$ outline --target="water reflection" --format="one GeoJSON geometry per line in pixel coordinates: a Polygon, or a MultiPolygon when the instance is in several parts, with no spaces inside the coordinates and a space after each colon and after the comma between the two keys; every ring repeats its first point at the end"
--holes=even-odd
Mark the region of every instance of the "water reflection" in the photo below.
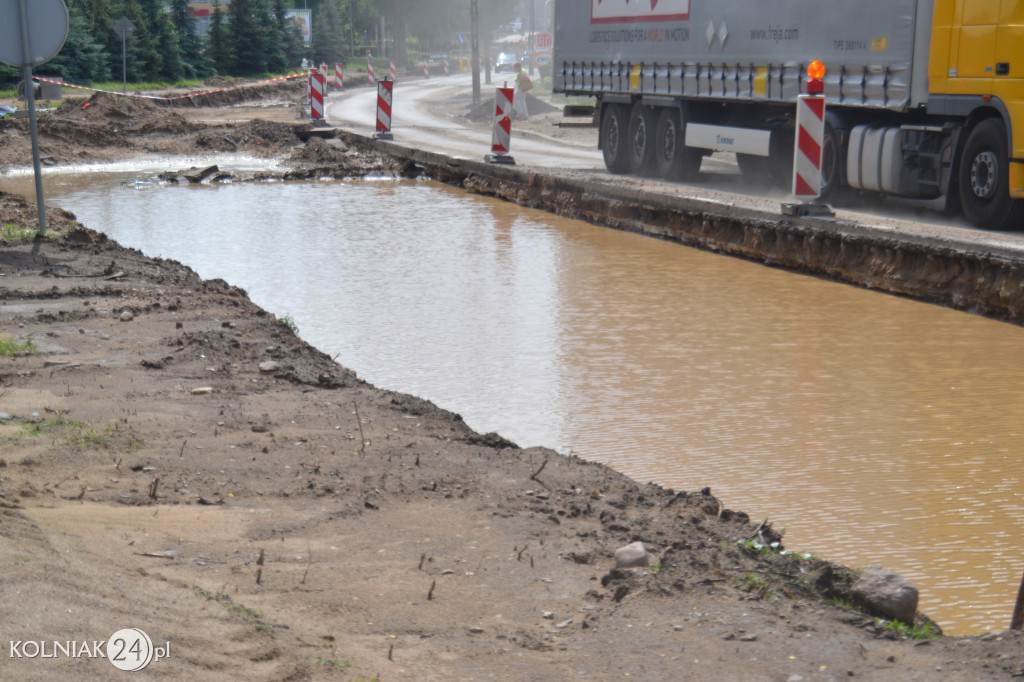
{"type": "Polygon", "coordinates": [[[637,478],[688,491],[709,485],[729,505],[786,528],[788,545],[854,566],[881,563],[912,579],[922,590],[922,608],[954,634],[1006,629],[1019,580],[1024,509],[1021,492],[1022,466],[1015,450],[1024,416],[1024,331],[968,315],[533,212],[426,182],[370,182],[182,187],[142,192],[121,188],[114,178],[52,180],[49,196],[125,244],[188,263],[202,275],[241,285],[264,308],[294,317],[303,337],[376,385],[417,394],[460,413],[478,431],[494,430],[522,445],[547,445],[611,464],[637,478]]]}

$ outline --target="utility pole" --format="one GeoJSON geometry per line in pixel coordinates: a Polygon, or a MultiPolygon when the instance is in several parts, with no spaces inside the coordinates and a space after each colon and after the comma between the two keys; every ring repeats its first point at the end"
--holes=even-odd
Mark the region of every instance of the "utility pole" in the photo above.
{"type": "Polygon", "coordinates": [[[350,20],[350,48],[351,56],[355,57],[354,26],[354,6],[355,0],[349,0],[350,20]]]}
{"type": "Polygon", "coordinates": [[[529,17],[530,24],[529,33],[529,48],[528,53],[529,59],[528,74],[532,77],[534,73],[535,51],[535,0],[530,0],[529,17]]]}
{"type": "Polygon", "coordinates": [[[481,101],[480,66],[479,39],[479,17],[478,0],[470,0],[471,28],[471,61],[473,104],[475,106],[479,105],[481,101]]]}

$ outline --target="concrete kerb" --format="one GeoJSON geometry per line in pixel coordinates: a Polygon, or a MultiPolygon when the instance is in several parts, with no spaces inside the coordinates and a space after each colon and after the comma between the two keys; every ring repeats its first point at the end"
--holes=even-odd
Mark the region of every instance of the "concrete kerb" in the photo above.
{"type": "Polygon", "coordinates": [[[344,130],[338,133],[349,144],[366,147],[421,166],[429,177],[479,193],[598,225],[649,235],[697,248],[743,258],[812,275],[945,306],[1024,326],[1024,250],[1005,243],[990,233],[964,233],[951,228],[937,235],[916,235],[833,217],[791,217],[699,198],[666,195],[617,184],[616,178],[571,178],[553,171],[517,166],[498,166],[479,161],[452,158],[438,153],[410,148],[394,142],[376,141],[344,130]]]}

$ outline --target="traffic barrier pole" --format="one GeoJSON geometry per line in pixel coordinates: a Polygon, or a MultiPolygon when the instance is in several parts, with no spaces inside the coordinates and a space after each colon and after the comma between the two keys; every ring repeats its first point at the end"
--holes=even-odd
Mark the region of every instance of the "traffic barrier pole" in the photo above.
{"type": "Polygon", "coordinates": [[[312,93],[312,83],[313,77],[316,73],[316,68],[309,68],[307,74],[307,99],[311,101],[312,93]]]}
{"type": "Polygon", "coordinates": [[[396,79],[396,63],[392,60],[390,63],[390,69],[389,71],[390,79],[393,83],[396,79]]]}
{"type": "Polygon", "coordinates": [[[368,49],[367,54],[367,62],[368,80],[368,84],[372,85],[375,81],[373,63],[373,59],[372,54],[368,49]]]}
{"type": "Polygon", "coordinates": [[[821,195],[822,169],[822,155],[825,125],[825,103],[823,79],[825,72],[825,65],[815,59],[807,68],[808,78],[806,85],[807,94],[798,95],[796,115],[796,133],[794,145],[794,165],[792,191],[796,198],[805,203],[799,204],[783,204],[783,213],[795,215],[830,215],[834,213],[827,206],[812,203],[821,195]]]}
{"type": "Polygon", "coordinates": [[[449,61],[446,57],[444,60],[444,73],[445,77],[450,75],[449,66],[449,61]]]}
{"type": "Polygon", "coordinates": [[[314,121],[322,121],[324,118],[324,97],[326,86],[326,77],[321,73],[316,72],[310,75],[311,87],[311,119],[314,121]]]}
{"type": "Polygon", "coordinates": [[[391,124],[393,97],[393,81],[385,79],[378,82],[377,114],[376,121],[376,130],[375,137],[379,139],[392,139],[391,130],[391,124]]]}
{"type": "Polygon", "coordinates": [[[485,156],[485,161],[490,163],[514,165],[515,161],[509,154],[511,138],[511,116],[514,93],[513,88],[497,88],[495,98],[495,114],[493,123],[491,153],[485,156]]]}
{"type": "Polygon", "coordinates": [[[424,78],[430,79],[430,75],[429,60],[425,59],[423,63],[424,73],[424,78]]]}
{"type": "Polygon", "coordinates": [[[335,81],[336,89],[340,90],[343,88],[344,80],[344,65],[341,63],[335,63],[335,81]]]}

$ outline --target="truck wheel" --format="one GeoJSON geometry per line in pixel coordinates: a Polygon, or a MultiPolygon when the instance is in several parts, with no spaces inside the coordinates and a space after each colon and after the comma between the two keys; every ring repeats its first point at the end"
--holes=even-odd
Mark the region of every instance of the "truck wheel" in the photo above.
{"type": "Polygon", "coordinates": [[[845,185],[845,157],[842,152],[841,141],[841,136],[836,127],[835,123],[829,119],[829,115],[827,112],[826,117],[822,147],[821,172],[822,170],[821,186],[819,198],[822,201],[827,201],[835,196],[838,190],[845,185]]]}
{"type": "Polygon", "coordinates": [[[637,101],[631,110],[629,121],[629,131],[627,145],[627,155],[629,159],[629,169],[632,174],[644,176],[653,176],[657,170],[654,163],[655,142],[656,138],[654,117],[650,108],[637,101]]]}
{"type": "Polygon", "coordinates": [[[969,134],[959,163],[958,180],[960,197],[965,217],[975,226],[995,230],[1018,229],[1024,225],[1024,201],[1012,199],[1009,194],[1008,179],[1008,141],[1005,127],[999,119],[989,118],[978,123],[969,134]]]}
{"type": "Polygon", "coordinates": [[[699,175],[703,156],[700,150],[686,147],[684,143],[685,118],[677,108],[666,107],[661,109],[656,126],[654,161],[658,176],[666,180],[675,181],[687,181],[696,179],[699,175]]]}
{"type": "Polygon", "coordinates": [[[630,171],[629,156],[627,152],[628,120],[629,109],[624,105],[620,104],[609,104],[604,109],[602,113],[600,132],[600,142],[606,167],[612,174],[624,174],[630,171]]]}

